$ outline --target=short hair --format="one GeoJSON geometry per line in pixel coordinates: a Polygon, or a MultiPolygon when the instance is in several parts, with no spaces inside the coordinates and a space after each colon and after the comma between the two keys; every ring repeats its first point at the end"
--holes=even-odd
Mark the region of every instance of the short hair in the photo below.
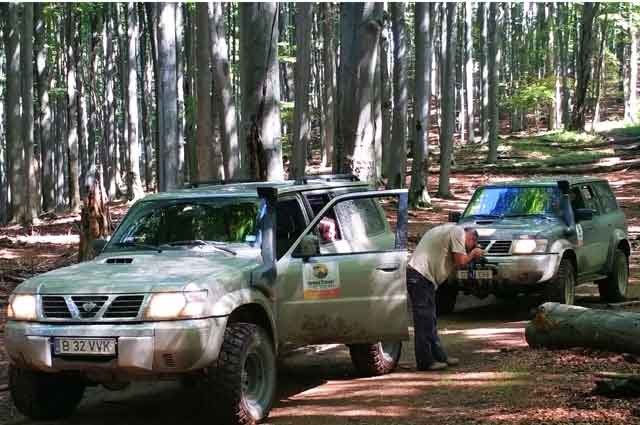
{"type": "Polygon", "coordinates": [[[479,235],[476,229],[474,228],[469,227],[465,227],[464,229],[465,233],[471,233],[477,240],[479,237],[479,235]]]}

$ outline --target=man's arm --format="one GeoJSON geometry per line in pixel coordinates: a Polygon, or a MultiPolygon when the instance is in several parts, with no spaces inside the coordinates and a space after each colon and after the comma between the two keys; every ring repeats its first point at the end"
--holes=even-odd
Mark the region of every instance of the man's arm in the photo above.
{"type": "Polygon", "coordinates": [[[474,248],[469,254],[456,252],[452,253],[454,259],[454,263],[457,268],[462,268],[469,264],[470,262],[482,257],[484,255],[484,251],[480,248],[474,248]]]}

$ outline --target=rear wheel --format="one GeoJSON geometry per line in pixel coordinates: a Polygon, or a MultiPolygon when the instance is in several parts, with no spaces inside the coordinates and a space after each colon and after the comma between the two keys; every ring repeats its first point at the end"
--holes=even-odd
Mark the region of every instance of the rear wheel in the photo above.
{"type": "Polygon", "coordinates": [[[85,383],[79,376],[56,373],[47,373],[29,370],[11,366],[9,373],[9,385],[12,398],[17,409],[26,416],[35,420],[52,420],[65,418],[71,416],[82,399],[85,388],[85,383]]]}
{"type": "Polygon", "coordinates": [[[402,342],[379,342],[374,344],[355,344],[349,346],[350,354],[352,362],[358,373],[364,376],[378,376],[392,372],[397,366],[399,361],[402,349],[402,342]]]}
{"type": "Polygon", "coordinates": [[[555,277],[546,285],[546,296],[547,300],[564,304],[573,305],[575,302],[575,283],[576,285],[575,271],[573,265],[569,259],[563,257],[555,277]]]}
{"type": "Polygon", "coordinates": [[[597,282],[601,300],[605,302],[619,302],[625,300],[628,286],[629,272],[628,259],[625,253],[621,250],[617,249],[614,256],[613,265],[611,272],[607,278],[597,282]]]}
{"type": "Polygon", "coordinates": [[[232,323],[227,326],[222,346],[217,362],[210,370],[209,394],[210,398],[208,405],[216,416],[221,418],[223,423],[243,425],[254,424],[266,418],[269,413],[275,397],[276,381],[276,360],[274,347],[270,337],[263,329],[256,325],[248,323],[232,323]]]}

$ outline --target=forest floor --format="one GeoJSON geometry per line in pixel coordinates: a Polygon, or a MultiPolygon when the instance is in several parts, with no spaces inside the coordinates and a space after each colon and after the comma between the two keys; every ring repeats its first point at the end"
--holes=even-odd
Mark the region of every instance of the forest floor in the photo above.
{"type": "MultiPolygon", "coordinates": [[[[490,297],[484,301],[462,296],[457,312],[438,321],[441,336],[451,355],[461,358],[461,366],[437,373],[415,372],[412,341],[405,344],[399,369],[392,374],[376,378],[359,378],[354,375],[346,349],[341,346],[318,346],[285,358],[280,369],[278,398],[268,423],[279,424],[399,424],[503,423],[508,424],[640,424],[640,400],[610,399],[592,394],[595,372],[623,372],[640,374],[640,364],[632,358],[609,353],[586,350],[547,351],[529,349],[524,339],[524,328],[539,300],[520,297],[517,302],[502,303],[490,297]]],[[[539,168],[562,166],[566,172],[576,163],[596,167],[597,173],[587,173],[609,179],[627,218],[634,252],[631,267],[632,298],[640,298],[640,265],[637,254],[640,249],[640,170],[633,162],[627,167],[612,167],[610,173],[599,168],[603,164],[624,164],[637,158],[638,129],[621,129],[594,139],[568,133],[517,136],[503,141],[504,169],[499,167],[476,172],[472,168],[484,154],[483,146],[469,145],[456,151],[456,165],[451,179],[453,199],[433,198],[433,208],[411,210],[410,215],[410,241],[413,246],[427,228],[446,221],[448,212],[462,210],[476,186],[490,181],[508,180],[532,174],[528,165],[516,170],[517,165],[533,161],[539,168]],[[557,162],[563,155],[569,155],[577,162],[557,162]]],[[[5,314],[7,294],[24,278],[75,262],[78,239],[76,213],[45,217],[33,227],[11,226],[0,228],[0,315],[5,314]]],[[[137,383],[123,392],[109,392],[101,388],[91,388],[77,413],[67,424],[170,424],[183,422],[206,423],[191,395],[174,383],[137,383]]],[[[6,389],[6,359],[1,346],[3,316],[0,316],[0,424],[30,424],[12,408],[6,389]]],[[[594,285],[582,285],[578,303],[587,304],[598,302],[594,285]]],[[[126,212],[127,204],[119,202],[111,207],[116,220],[126,212]]],[[[431,194],[436,191],[437,175],[430,176],[431,194]]]]}

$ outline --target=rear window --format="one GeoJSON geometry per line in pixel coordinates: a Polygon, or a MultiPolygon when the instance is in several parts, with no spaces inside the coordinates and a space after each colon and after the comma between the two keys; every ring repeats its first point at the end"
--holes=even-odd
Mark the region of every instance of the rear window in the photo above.
{"type": "Polygon", "coordinates": [[[351,240],[356,240],[377,235],[382,233],[386,230],[385,219],[380,208],[374,199],[362,198],[342,202],[335,207],[336,214],[339,221],[345,238],[351,240]]]}
{"type": "Polygon", "coordinates": [[[605,213],[616,211],[618,207],[617,201],[608,183],[604,182],[597,182],[593,185],[599,198],[600,198],[600,202],[605,213]]]}

